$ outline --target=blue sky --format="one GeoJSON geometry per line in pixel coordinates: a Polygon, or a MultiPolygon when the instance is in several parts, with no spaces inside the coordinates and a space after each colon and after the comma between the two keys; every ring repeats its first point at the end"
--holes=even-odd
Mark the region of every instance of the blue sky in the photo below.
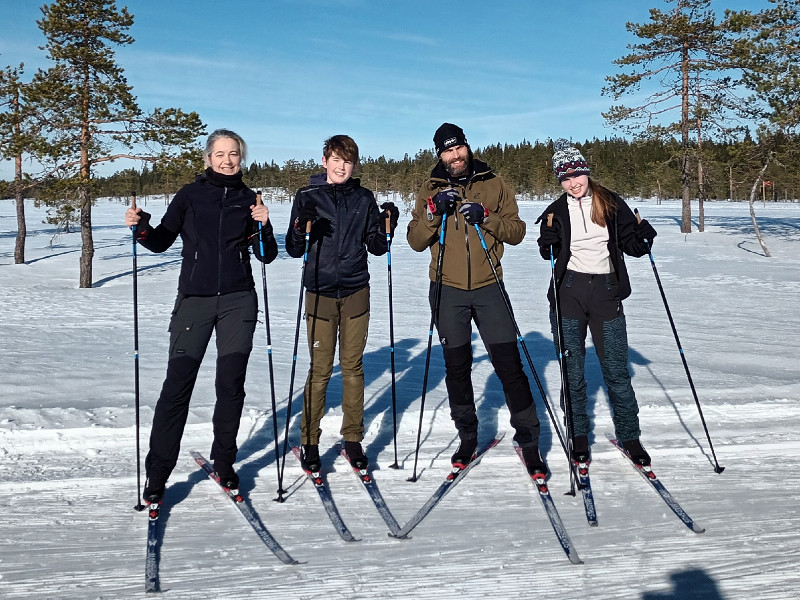
{"type": "MultiPolygon", "coordinates": [[[[651,7],[667,10],[675,5],[661,0],[574,0],[570,3],[539,0],[496,2],[387,2],[380,0],[268,0],[225,3],[202,0],[170,0],[162,2],[128,2],[135,21],[130,32],[136,43],[117,50],[117,57],[143,109],[172,106],[198,112],[210,131],[221,126],[238,131],[250,145],[249,162],[319,159],[324,138],[340,132],[354,136],[363,156],[397,158],[432,147],[432,134],[444,120],[461,125],[472,147],[565,137],[580,141],[619,134],[605,125],[601,113],[609,108],[613,99],[600,95],[606,76],[620,71],[612,62],[628,52],[626,45],[635,41],[625,28],[625,22],[647,23],[651,7]]],[[[50,66],[40,49],[45,40],[35,22],[40,16],[41,1],[0,0],[0,65],[26,64],[26,79],[39,67],[50,66]]],[[[719,15],[727,8],[756,10],[769,4],[764,0],[713,1],[712,5],[719,15]]],[[[0,163],[0,179],[12,176],[11,162],[0,163]]],[[[114,170],[138,165],[117,163],[114,170]]]]}

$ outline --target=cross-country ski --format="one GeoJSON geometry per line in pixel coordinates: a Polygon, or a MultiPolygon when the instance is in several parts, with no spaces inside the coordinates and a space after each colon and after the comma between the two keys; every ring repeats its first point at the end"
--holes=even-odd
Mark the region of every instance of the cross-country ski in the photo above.
{"type": "Polygon", "coordinates": [[[239,510],[241,514],[257,535],[264,543],[275,555],[280,561],[286,564],[297,564],[297,561],[289,555],[266,528],[247,500],[240,494],[238,490],[232,491],[222,486],[215,476],[212,465],[200,454],[194,450],[190,452],[197,463],[209,477],[213,481],[219,486],[221,490],[239,510]]]}
{"type": "Polygon", "coordinates": [[[654,490],[682,522],[695,533],[701,533],[705,532],[705,528],[696,523],[673,497],[663,484],[658,478],[649,465],[645,466],[638,465],[632,462],[623,448],[616,439],[609,438],[609,441],[624,455],[627,460],[651,486],[654,490]]]}
{"type": "Polygon", "coordinates": [[[408,537],[409,533],[419,525],[422,521],[444,497],[454,487],[480,462],[485,454],[502,440],[504,434],[501,434],[479,449],[470,463],[466,467],[462,468],[453,466],[446,476],[444,480],[420,509],[403,526],[399,531],[391,533],[390,536],[395,538],[402,539],[408,537]]]}
{"type": "MultiPolygon", "coordinates": [[[[309,471],[305,473],[318,494],[327,515],[339,535],[344,541],[351,542],[359,541],[350,531],[346,525],[333,499],[332,494],[328,485],[320,472],[313,472],[309,471]]],[[[301,461],[301,451],[299,446],[293,446],[292,451],[298,461],[301,461]]]]}

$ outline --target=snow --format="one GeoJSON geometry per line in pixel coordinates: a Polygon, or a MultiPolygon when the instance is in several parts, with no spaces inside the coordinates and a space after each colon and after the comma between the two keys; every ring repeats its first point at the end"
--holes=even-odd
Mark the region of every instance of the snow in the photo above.
{"type": "MultiPolygon", "coordinates": [[[[276,503],[277,477],[263,312],[249,371],[237,466],[248,501],[273,535],[301,565],[282,565],[190,457],[189,450],[210,451],[215,348],[211,344],[195,390],[179,463],[170,480],[161,517],[160,578],[164,598],[423,598],[784,599],[800,586],[799,488],[784,460],[800,450],[797,367],[800,284],[800,204],[757,204],[760,225],[773,257],[764,258],[754,237],[746,203],[706,203],[706,232],[679,233],[679,203],[631,202],[660,232],[652,249],[718,459],[726,471],[718,475],[648,258],[627,260],[634,292],[626,302],[634,386],[641,406],[642,439],[664,484],[706,533],[691,533],[605,438],[613,432],[596,356],[590,351],[587,365],[594,426],[592,479],[600,527],[588,527],[580,498],[570,496],[567,463],[531,377],[543,425],[542,445],[552,470],[550,486],[558,510],[584,565],[571,565],[559,545],[533,487],[514,452],[504,397],[480,341],[475,337],[474,379],[483,441],[502,431],[507,435],[404,541],[394,540],[355,476],[333,448],[322,455],[337,508],[359,542],[340,540],[293,455],[287,456],[284,486],[289,492],[284,503],[276,503]]],[[[124,205],[101,199],[94,210],[94,289],[77,289],[80,234],[56,235],[42,211],[27,203],[27,265],[12,264],[16,223],[13,201],[0,201],[0,366],[0,598],[134,598],[143,596],[147,514],[133,510],[138,498],[134,371],[131,237],[122,224],[124,205]]],[[[409,215],[403,215],[392,253],[397,386],[397,449],[401,470],[387,468],[394,462],[386,257],[371,257],[372,318],[366,355],[365,447],[384,498],[402,526],[444,478],[457,440],[448,412],[440,348],[434,339],[416,482],[411,484],[430,314],[426,302],[428,253],[413,253],[402,236],[409,215]]],[[[557,413],[558,369],[548,326],[545,294],[551,267],[537,256],[533,223],[546,203],[524,200],[520,212],[531,228],[522,245],[507,248],[503,270],[516,317],[536,370],[557,413]]],[[[180,244],[163,255],[138,250],[141,458],[146,451],[151,417],[166,367],[167,325],[176,290],[180,244]]],[[[284,428],[302,264],[282,253],[267,269],[279,431],[284,428]]],[[[341,421],[338,369],[330,385],[328,413],[323,421],[323,448],[335,446],[341,421]]],[[[308,360],[302,328],[294,390],[301,391],[308,360]]],[[[288,203],[269,205],[278,232],[286,230],[288,203]]],[[[291,442],[299,441],[299,398],[292,402],[291,442]]],[[[164,211],[163,199],[148,199],[156,220],[164,211]]],[[[263,301],[258,263],[253,263],[259,294],[263,301]]]]}

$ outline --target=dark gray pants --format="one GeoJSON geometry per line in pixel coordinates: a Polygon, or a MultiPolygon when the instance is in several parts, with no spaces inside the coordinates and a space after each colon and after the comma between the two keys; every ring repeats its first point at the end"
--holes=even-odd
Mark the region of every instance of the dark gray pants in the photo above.
{"type": "MultiPolygon", "coordinates": [[[[585,361],[587,328],[591,332],[609,397],[616,436],[621,442],[640,438],[638,406],[627,365],[628,361],[628,348],[626,324],[622,303],[619,298],[616,274],[586,274],[568,270],[559,291],[559,296],[564,338],[564,356],[571,402],[574,431],[574,435],[588,435],[591,426],[587,410],[587,384],[585,378],[585,361]]],[[[550,319],[557,352],[557,325],[554,311],[551,306],[550,319]]]]}
{"type": "MultiPolygon", "coordinates": [[[[477,438],[478,424],[471,377],[472,361],[472,321],[474,320],[496,373],[502,384],[510,414],[510,422],[515,431],[514,439],[521,447],[538,445],[540,424],[527,377],[524,372],[518,348],[514,324],[506,308],[500,287],[494,284],[474,290],[463,290],[443,285],[442,289],[436,326],[443,349],[446,371],[445,381],[448,393],[451,416],[462,439],[477,438]]],[[[430,284],[429,301],[433,307],[435,284],[430,284]]]]}
{"type": "Polygon", "coordinates": [[[190,400],[200,366],[212,333],[216,332],[217,361],[216,366],[216,402],[213,417],[214,438],[211,450],[211,459],[232,467],[236,459],[237,447],[236,441],[245,395],[244,385],[248,360],[251,352],[258,308],[256,292],[252,290],[208,297],[178,295],[169,325],[170,337],[169,359],[166,377],[155,409],[150,440],[150,449],[145,462],[147,474],[151,481],[165,483],[177,462],[181,440],[188,414],[190,400]]]}

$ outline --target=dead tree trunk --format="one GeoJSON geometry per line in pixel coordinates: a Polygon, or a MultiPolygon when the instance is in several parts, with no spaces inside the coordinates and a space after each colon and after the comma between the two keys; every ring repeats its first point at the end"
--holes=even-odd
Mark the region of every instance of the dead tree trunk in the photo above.
{"type": "Polygon", "coordinates": [[[749,204],[750,213],[754,228],[755,233],[761,247],[766,257],[772,257],[765,243],[757,222],[754,209],[754,204],[758,191],[759,185],[772,159],[772,153],[767,158],[758,176],[751,189],[749,204]]]}

